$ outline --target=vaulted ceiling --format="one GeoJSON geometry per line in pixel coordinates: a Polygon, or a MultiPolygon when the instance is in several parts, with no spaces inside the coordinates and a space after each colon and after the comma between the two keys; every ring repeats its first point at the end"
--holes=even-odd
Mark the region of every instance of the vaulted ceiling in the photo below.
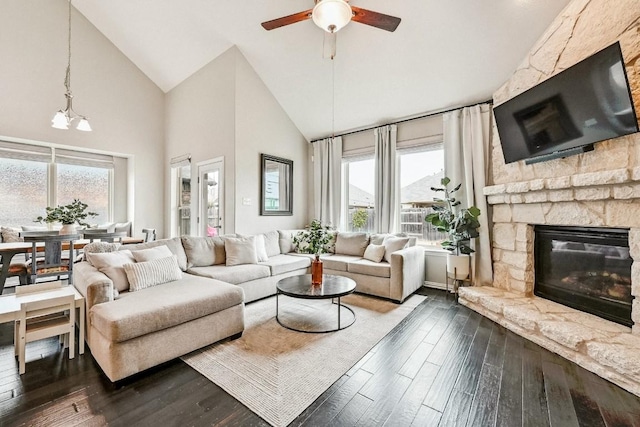
{"type": "Polygon", "coordinates": [[[72,3],[84,16],[166,93],[233,45],[238,47],[295,124],[308,140],[337,133],[490,99],[492,94],[513,72],[533,45],[570,0],[350,0],[355,6],[399,17],[403,20],[394,33],[352,22],[337,33],[337,55],[334,61],[323,59],[324,32],[309,20],[270,31],[264,30],[259,23],[312,8],[313,0],[108,0],[76,0],[72,3]]]}

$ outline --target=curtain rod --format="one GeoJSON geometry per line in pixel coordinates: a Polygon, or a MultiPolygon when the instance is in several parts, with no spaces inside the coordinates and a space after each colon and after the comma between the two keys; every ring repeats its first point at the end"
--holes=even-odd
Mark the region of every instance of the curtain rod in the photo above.
{"type": "MultiPolygon", "coordinates": [[[[340,136],[340,137],[357,133],[375,129],[383,126],[397,124],[420,119],[450,112],[460,109],[474,106],[484,104],[493,104],[493,99],[479,102],[472,104],[451,108],[446,110],[429,113],[425,114],[415,117],[404,119],[389,123],[381,125],[372,126],[365,128],[351,131],[340,134],[333,136],[340,136]]],[[[311,140],[310,143],[314,143],[321,140],[322,140],[327,138],[316,138],[318,139],[311,140]]]]}

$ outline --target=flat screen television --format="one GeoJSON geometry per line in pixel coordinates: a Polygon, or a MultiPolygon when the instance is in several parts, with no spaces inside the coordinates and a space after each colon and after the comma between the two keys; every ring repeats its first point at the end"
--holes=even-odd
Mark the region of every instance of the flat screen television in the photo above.
{"type": "Polygon", "coordinates": [[[637,132],[638,124],[619,42],[615,43],[517,96],[493,108],[495,118],[506,164],[525,159],[528,164],[593,150],[593,143],[637,132]]]}

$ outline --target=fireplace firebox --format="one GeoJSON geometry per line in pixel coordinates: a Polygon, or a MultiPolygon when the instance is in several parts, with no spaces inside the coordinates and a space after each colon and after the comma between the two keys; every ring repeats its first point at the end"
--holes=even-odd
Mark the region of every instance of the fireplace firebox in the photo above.
{"type": "Polygon", "coordinates": [[[614,228],[543,226],[534,226],[535,240],[534,246],[535,274],[534,294],[576,309],[628,326],[632,326],[631,313],[632,307],[631,284],[631,270],[632,260],[629,254],[628,230],[614,228]]]}

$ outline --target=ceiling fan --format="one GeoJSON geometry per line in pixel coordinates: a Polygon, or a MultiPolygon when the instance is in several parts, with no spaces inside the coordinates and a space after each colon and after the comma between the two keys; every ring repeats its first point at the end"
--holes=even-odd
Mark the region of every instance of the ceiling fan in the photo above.
{"type": "Polygon", "coordinates": [[[313,9],[308,10],[272,20],[264,22],[261,25],[267,30],[271,30],[288,25],[309,19],[313,19],[314,23],[321,28],[329,33],[334,33],[346,25],[352,20],[364,24],[392,32],[396,29],[401,21],[401,19],[396,17],[364,9],[349,5],[347,0],[315,0],[315,5],[313,9]]]}

